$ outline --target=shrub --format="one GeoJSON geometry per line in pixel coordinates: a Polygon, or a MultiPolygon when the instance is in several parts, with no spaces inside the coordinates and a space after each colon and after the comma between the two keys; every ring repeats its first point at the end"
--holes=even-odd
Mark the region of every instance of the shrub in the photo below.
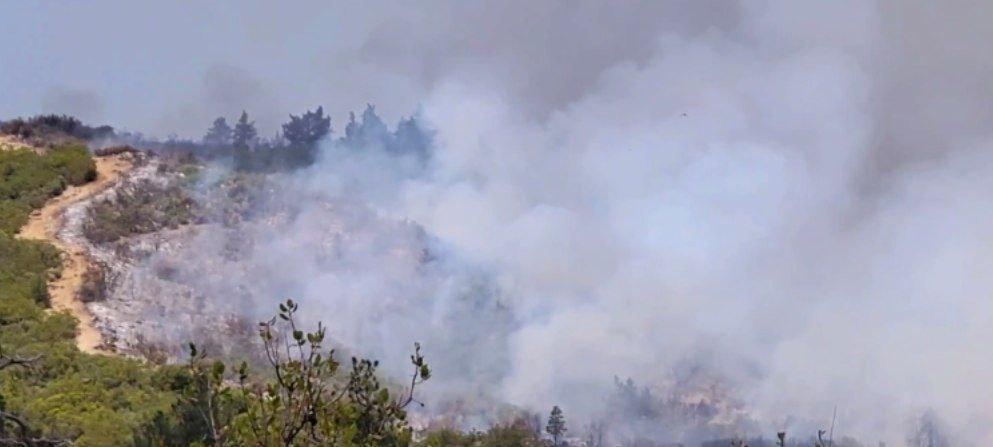
{"type": "Polygon", "coordinates": [[[211,445],[296,446],[363,446],[402,447],[411,445],[411,431],[406,418],[406,407],[414,401],[414,388],[430,377],[430,371],[416,344],[411,360],[413,373],[407,387],[397,394],[381,384],[376,375],[378,362],[352,357],[350,372],[340,376],[334,349],[325,348],[326,329],[319,323],[315,332],[304,332],[298,328],[295,317],[298,307],[291,299],[279,306],[280,312],[269,322],[259,322],[259,334],[270,372],[263,376],[251,376],[244,361],[230,371],[221,361],[209,361],[196,345],[190,344],[190,361],[187,374],[177,374],[173,389],[181,396],[171,410],[171,418],[164,414],[155,418],[141,432],[141,445],[187,445],[193,438],[211,445]]]}
{"type": "Polygon", "coordinates": [[[106,286],[106,282],[103,270],[96,266],[90,265],[82,276],[82,283],[78,292],[79,299],[84,302],[102,301],[105,296],[106,286]]]}
{"type": "Polygon", "coordinates": [[[112,156],[121,154],[126,153],[135,153],[138,151],[129,145],[117,145],[98,149],[94,151],[94,155],[103,157],[104,156],[112,156]]]}
{"type": "Polygon", "coordinates": [[[198,213],[196,202],[186,194],[182,187],[174,184],[163,185],[150,181],[142,181],[130,190],[120,190],[114,197],[94,204],[88,211],[88,218],[82,228],[87,238],[96,243],[104,243],[113,242],[121,238],[133,235],[150,233],[166,228],[174,228],[192,222],[198,213]]]}
{"type": "MultiPolygon", "coordinates": [[[[0,398],[5,412],[17,415],[30,426],[29,436],[51,439],[74,440],[73,445],[88,446],[132,445],[135,430],[159,412],[168,410],[174,401],[173,393],[155,383],[156,372],[137,361],[120,358],[82,354],[75,346],[76,320],[67,313],[50,313],[43,310],[47,305],[46,276],[59,266],[59,256],[55,248],[44,242],[19,240],[0,233],[0,355],[37,359],[29,369],[6,369],[0,372],[0,398]]],[[[37,445],[7,438],[11,431],[0,431],[0,445],[37,445]]]]}
{"type": "Polygon", "coordinates": [[[440,429],[428,432],[417,446],[421,447],[546,447],[547,445],[536,430],[523,420],[519,420],[512,423],[495,425],[485,432],[476,431],[464,432],[451,429],[440,429]]]}
{"type": "Polygon", "coordinates": [[[61,193],[67,184],[78,185],[93,180],[96,176],[96,167],[85,146],[74,144],[55,148],[42,155],[26,149],[0,151],[0,230],[9,235],[16,233],[20,227],[26,223],[31,210],[42,206],[48,199],[61,193]]]}
{"type": "Polygon", "coordinates": [[[80,144],[72,144],[70,145],[61,146],[49,151],[46,157],[50,165],[71,185],[80,185],[91,181],[95,179],[97,174],[95,163],[85,146],[80,144]]]}
{"type": "Polygon", "coordinates": [[[66,115],[38,115],[27,119],[18,118],[0,123],[0,133],[14,135],[23,138],[51,139],[59,137],[68,137],[86,140],[109,137],[114,135],[114,129],[109,126],[99,126],[93,127],[85,125],[77,118],[66,115]]]}
{"type": "Polygon", "coordinates": [[[2,200],[0,203],[0,230],[6,234],[11,235],[15,234],[23,225],[27,223],[29,214],[31,209],[28,205],[22,202],[13,200],[2,200]]]}

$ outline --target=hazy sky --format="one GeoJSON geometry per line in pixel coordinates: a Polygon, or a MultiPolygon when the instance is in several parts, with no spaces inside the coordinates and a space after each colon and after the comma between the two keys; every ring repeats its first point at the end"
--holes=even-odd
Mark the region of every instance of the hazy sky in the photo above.
{"type": "Polygon", "coordinates": [[[71,113],[85,120],[158,135],[198,136],[217,115],[235,116],[244,108],[255,116],[263,134],[272,134],[288,115],[321,105],[334,116],[333,128],[340,131],[349,110],[360,110],[369,101],[391,122],[415,111],[438,85],[454,78],[469,79],[503,96],[530,118],[542,119],[580,98],[612,68],[628,63],[643,66],[654,54],[662,37],[721,36],[747,45],[755,39],[755,31],[771,23],[785,32],[778,45],[833,45],[858,55],[862,70],[872,81],[871,102],[876,112],[876,162],[882,166],[905,157],[941,153],[947,134],[981,133],[992,119],[993,61],[984,43],[993,40],[993,4],[965,1],[840,2],[630,1],[619,2],[561,1],[462,2],[446,0],[418,2],[376,1],[362,2],[297,1],[277,7],[262,1],[177,2],[94,1],[0,2],[0,119],[43,112],[71,113]],[[743,19],[745,11],[763,16],[766,24],[743,19]]]}
{"type": "Polygon", "coordinates": [[[621,61],[642,61],[650,55],[657,35],[663,31],[705,32],[709,28],[733,26],[737,7],[727,2],[632,2],[606,7],[596,2],[505,2],[469,5],[455,1],[405,2],[293,2],[277,8],[270,2],[132,2],[128,1],[54,2],[3,2],[0,6],[0,24],[4,37],[0,44],[0,118],[46,112],[71,113],[89,122],[105,122],[123,128],[158,134],[200,135],[211,119],[220,114],[232,116],[244,108],[255,114],[264,133],[272,132],[287,114],[324,104],[340,125],[348,110],[360,109],[372,101],[390,121],[416,110],[421,100],[439,80],[454,73],[469,73],[501,85],[507,94],[526,98],[527,112],[542,114],[577,97],[604,69],[621,61]]]}

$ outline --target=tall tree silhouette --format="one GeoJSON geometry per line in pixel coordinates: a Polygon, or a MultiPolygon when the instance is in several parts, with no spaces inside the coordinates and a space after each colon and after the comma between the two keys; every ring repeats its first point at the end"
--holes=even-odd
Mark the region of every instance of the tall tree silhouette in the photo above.
{"type": "Polygon", "coordinates": [[[257,132],[254,121],[249,121],[248,114],[244,110],[234,128],[233,135],[233,145],[238,148],[246,149],[254,145],[257,139],[257,132]]]}
{"type": "Polygon", "coordinates": [[[214,121],[203,138],[203,144],[210,146],[229,146],[232,142],[233,130],[224,117],[217,117],[214,121]]]}
{"type": "Polygon", "coordinates": [[[546,427],[546,432],[553,437],[553,446],[556,447],[560,446],[562,439],[567,431],[564,416],[562,410],[557,406],[553,406],[546,427]]]}
{"type": "Polygon", "coordinates": [[[330,117],[325,117],[321,106],[314,111],[307,111],[299,116],[290,115],[290,121],[282,125],[283,136],[289,144],[286,153],[288,166],[305,166],[313,163],[316,156],[318,142],[331,132],[330,117]]]}
{"type": "Polygon", "coordinates": [[[307,111],[299,116],[290,115],[290,121],[282,125],[283,133],[283,137],[292,145],[313,145],[330,133],[331,129],[330,122],[330,117],[324,116],[323,107],[319,107],[314,111],[307,111]]]}

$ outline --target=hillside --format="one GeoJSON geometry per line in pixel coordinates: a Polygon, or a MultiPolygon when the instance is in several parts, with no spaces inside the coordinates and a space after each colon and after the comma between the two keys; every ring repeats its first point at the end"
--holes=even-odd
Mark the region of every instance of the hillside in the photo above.
{"type": "MultiPolygon", "coordinates": [[[[36,446],[285,445],[285,436],[295,437],[310,423],[308,439],[291,445],[377,446],[382,445],[437,445],[437,434],[415,442],[406,409],[414,400],[414,389],[432,375],[417,346],[411,359],[415,379],[405,385],[378,373],[378,362],[353,358],[351,368],[344,368],[324,344],[325,328],[308,333],[295,329],[317,323],[305,317],[297,324],[297,304],[289,300],[278,306],[278,312],[291,326],[272,321],[260,323],[262,337],[234,345],[228,334],[210,333],[211,323],[235,314],[204,312],[174,344],[187,347],[160,345],[170,356],[158,357],[155,350],[132,348],[150,344],[121,344],[120,328],[142,323],[148,312],[122,294],[115,279],[141,268],[161,244],[174,244],[186,229],[232,228],[241,219],[251,220],[249,203],[231,199],[239,193],[259,194],[265,182],[249,186],[236,176],[215,191],[216,208],[205,211],[205,198],[191,199],[197,192],[197,172],[206,166],[185,157],[163,156],[132,150],[102,150],[93,157],[82,140],[68,142],[59,136],[54,143],[24,148],[22,139],[5,139],[23,146],[4,148],[0,158],[0,233],[0,307],[0,444],[36,446]],[[277,346],[294,339],[300,353],[278,353],[277,346]],[[215,359],[222,356],[233,365],[227,370],[215,359]],[[260,425],[274,428],[272,434],[251,429],[260,425]],[[143,244],[149,251],[128,254],[143,244]],[[268,398],[274,393],[282,397],[281,403],[268,398]],[[98,319],[90,309],[102,309],[98,319]],[[251,362],[238,364],[239,356],[251,362]]],[[[509,425],[489,434],[474,434],[469,439],[455,431],[445,435],[483,446],[507,437],[537,443],[537,432],[525,425],[509,425]]],[[[148,290],[140,294],[169,308],[171,292],[148,290]]],[[[193,302],[176,315],[198,316],[193,302]]]]}
{"type": "Polygon", "coordinates": [[[84,352],[91,353],[99,352],[102,344],[101,335],[94,325],[93,318],[80,298],[80,294],[86,273],[94,268],[87,252],[81,247],[65,240],[60,234],[66,220],[65,213],[68,208],[91,197],[112,185],[120,176],[131,168],[132,164],[129,157],[118,155],[94,158],[96,172],[95,179],[85,184],[68,186],[61,194],[49,200],[39,209],[31,212],[28,222],[18,231],[18,238],[44,241],[50,243],[65,255],[62,259],[61,274],[48,283],[48,292],[52,309],[56,311],[66,311],[78,320],[77,346],[84,352]]]}

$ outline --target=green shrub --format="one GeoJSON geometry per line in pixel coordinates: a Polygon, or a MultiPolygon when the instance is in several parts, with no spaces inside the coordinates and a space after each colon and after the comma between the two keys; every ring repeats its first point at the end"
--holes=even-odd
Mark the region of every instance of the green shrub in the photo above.
{"type": "Polygon", "coordinates": [[[49,198],[60,193],[64,187],[65,182],[47,160],[47,156],[43,156],[27,149],[20,149],[0,152],[0,199],[29,201],[32,207],[39,207],[49,198]]]}
{"type": "Polygon", "coordinates": [[[14,234],[26,223],[31,210],[43,206],[48,199],[61,193],[67,184],[78,185],[91,181],[96,178],[96,167],[85,146],[77,144],[72,144],[51,149],[44,156],[27,149],[8,150],[0,151],[0,230],[8,235],[14,234]]]}
{"type": "Polygon", "coordinates": [[[70,144],[50,150],[46,156],[47,163],[59,173],[66,182],[72,185],[80,185],[91,181],[95,179],[97,174],[95,162],[90,155],[87,148],[81,144],[70,144]]]}
{"type": "Polygon", "coordinates": [[[110,137],[115,133],[110,126],[101,126],[93,127],[83,124],[79,119],[66,115],[51,115],[39,115],[25,119],[17,118],[6,121],[0,123],[0,134],[14,135],[23,138],[36,138],[47,141],[56,140],[60,138],[71,138],[87,140],[110,137]]]}
{"type": "MultiPolygon", "coordinates": [[[[0,308],[7,308],[11,303],[21,299],[25,299],[37,304],[45,305],[48,298],[46,284],[46,280],[51,272],[57,270],[60,264],[57,250],[45,242],[17,240],[5,234],[0,234],[0,308]]],[[[8,315],[0,314],[0,319],[8,318],[8,315]]],[[[10,312],[15,312],[16,309],[9,309],[10,312]]]]}
{"type": "Polygon", "coordinates": [[[479,431],[463,432],[451,429],[438,429],[427,433],[417,447],[546,447],[547,445],[538,433],[524,421],[517,421],[509,424],[498,424],[485,431],[479,431]]]}
{"type": "Polygon", "coordinates": [[[23,225],[27,223],[29,214],[31,210],[30,206],[20,201],[10,200],[0,200],[0,231],[8,235],[14,235],[23,225]]]}
{"type": "Polygon", "coordinates": [[[59,266],[59,255],[55,248],[45,242],[21,240],[0,233],[0,346],[6,356],[39,357],[30,369],[7,368],[0,372],[0,391],[6,410],[22,416],[42,436],[59,439],[73,439],[78,446],[131,445],[133,432],[157,413],[169,408],[173,401],[172,394],[153,385],[154,372],[137,361],[114,357],[89,355],[80,352],[75,345],[76,319],[66,313],[49,313],[44,311],[47,296],[45,279],[59,266]]]}

